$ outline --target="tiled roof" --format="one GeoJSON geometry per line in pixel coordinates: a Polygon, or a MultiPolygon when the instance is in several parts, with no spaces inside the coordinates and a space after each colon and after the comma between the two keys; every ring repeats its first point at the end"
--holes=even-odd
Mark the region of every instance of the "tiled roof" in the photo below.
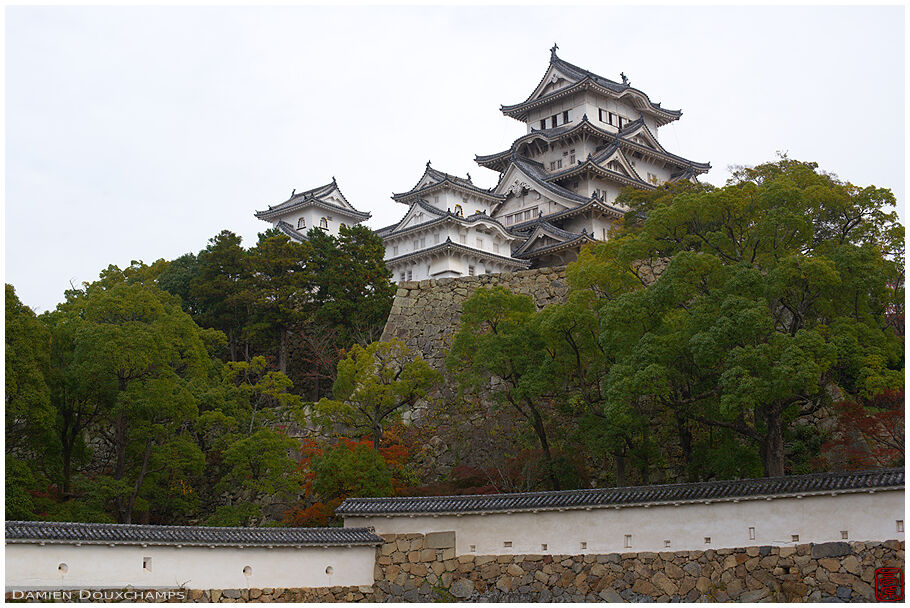
{"type": "Polygon", "coordinates": [[[466,245],[452,242],[449,237],[445,242],[392,258],[385,259],[386,266],[409,259],[424,257],[445,251],[453,251],[461,253],[473,254],[477,257],[508,264],[518,267],[527,268],[529,263],[523,260],[517,259],[499,254],[492,253],[466,245]]]}
{"type": "Polygon", "coordinates": [[[300,242],[307,240],[306,235],[300,232],[287,222],[281,220],[274,226],[279,230],[293,240],[300,242]]]}
{"type": "MultiPolygon", "coordinates": [[[[525,109],[533,104],[538,104],[563,95],[576,86],[581,86],[586,82],[591,82],[618,95],[627,91],[631,91],[640,95],[646,99],[652,111],[659,116],[663,115],[665,121],[678,119],[683,113],[679,110],[669,110],[662,107],[660,103],[652,102],[645,93],[625,83],[618,83],[577,66],[559,58],[555,52],[551,52],[550,66],[554,67],[571,78],[577,79],[575,83],[536,99],[529,98],[520,103],[501,107],[501,111],[507,115],[512,115],[525,109]]],[[[543,81],[542,78],[535,91],[539,88],[543,81]]],[[[549,67],[544,76],[549,72],[549,67]]]]}
{"type": "Polygon", "coordinates": [[[503,197],[495,194],[489,190],[476,186],[469,178],[463,178],[437,170],[432,168],[428,162],[424,173],[413,188],[406,192],[398,193],[394,193],[391,198],[394,200],[407,203],[412,196],[420,194],[446,183],[462,188],[479,195],[498,199],[503,197]],[[419,185],[424,182],[425,178],[429,178],[430,182],[422,186],[419,185]]]}
{"type": "Polygon", "coordinates": [[[349,498],[336,510],[337,514],[348,516],[394,515],[402,514],[478,513],[634,506],[758,498],[790,497],[806,495],[869,491],[879,489],[904,489],[904,468],[892,468],[867,471],[814,474],[795,476],[695,483],[511,494],[392,498],[349,498]]]}
{"type": "MultiPolygon", "coordinates": [[[[484,213],[475,213],[468,216],[458,215],[449,210],[443,211],[418,198],[412,205],[412,210],[416,205],[437,217],[433,219],[400,229],[396,228],[403,223],[404,219],[399,223],[381,231],[377,231],[378,235],[384,238],[401,235],[435,226],[447,221],[454,221],[463,225],[470,224],[480,221],[488,222],[501,229],[503,234],[507,238],[513,236],[511,232],[498,220],[484,213]]],[[[410,209],[404,218],[406,219],[410,213],[410,209]]]]}
{"type": "Polygon", "coordinates": [[[538,220],[542,219],[548,222],[554,223],[569,217],[574,216],[589,210],[595,208],[615,217],[623,217],[626,211],[607,203],[600,199],[594,198],[584,204],[574,208],[568,209],[555,213],[547,215],[524,222],[514,224],[508,228],[510,232],[521,235],[528,234],[535,227],[538,220]]]}
{"type": "Polygon", "coordinates": [[[543,167],[541,163],[514,154],[510,160],[538,185],[547,190],[566,199],[578,202],[586,202],[590,200],[590,197],[584,197],[561,186],[547,181],[548,175],[543,167]]]}
{"type": "Polygon", "coordinates": [[[236,546],[313,546],[336,545],[380,545],[384,540],[366,529],[356,528],[260,528],[238,527],[169,526],[117,524],[6,521],[6,543],[104,544],[137,545],[236,546]]]}
{"type": "Polygon", "coordinates": [[[610,132],[593,123],[585,113],[581,120],[554,128],[540,129],[532,129],[531,132],[516,139],[508,150],[488,155],[475,155],[475,162],[482,166],[498,171],[503,171],[507,165],[510,155],[518,153],[522,145],[537,138],[542,138],[548,141],[553,141],[580,130],[593,133],[608,141],[669,160],[683,166],[691,166],[699,172],[705,172],[711,169],[710,163],[693,161],[667,151],[661,147],[656,150],[627,138],[627,136],[642,127],[647,128],[643,120],[638,119],[630,123],[617,133],[610,132]]]}
{"type": "Polygon", "coordinates": [[[317,206],[330,211],[340,212],[362,221],[370,218],[371,214],[367,212],[362,212],[356,209],[349,203],[333,178],[333,182],[302,192],[293,194],[289,199],[275,206],[271,206],[266,210],[254,212],[255,217],[263,220],[270,221],[292,211],[311,205],[317,206]],[[326,200],[324,197],[336,190],[342,200],[342,204],[326,200]]]}

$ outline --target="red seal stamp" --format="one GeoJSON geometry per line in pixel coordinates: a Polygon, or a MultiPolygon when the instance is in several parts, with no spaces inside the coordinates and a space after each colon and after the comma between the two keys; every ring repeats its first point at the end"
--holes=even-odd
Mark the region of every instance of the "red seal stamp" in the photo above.
{"type": "Polygon", "coordinates": [[[876,600],[880,602],[904,602],[904,585],[902,569],[894,567],[882,567],[875,570],[875,592],[876,600]]]}

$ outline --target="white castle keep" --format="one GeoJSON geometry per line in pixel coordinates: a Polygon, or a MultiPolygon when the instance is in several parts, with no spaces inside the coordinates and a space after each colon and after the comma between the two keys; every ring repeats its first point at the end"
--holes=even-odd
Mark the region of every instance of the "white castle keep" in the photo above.
{"type": "MultiPolygon", "coordinates": [[[[507,150],[474,158],[480,166],[500,173],[497,185],[487,190],[473,184],[470,175],[461,178],[435,169],[428,162],[421,178],[411,190],[393,195],[392,199],[409,207],[401,221],[376,231],[386,245],[385,261],[396,282],[465,276],[567,264],[575,259],[583,243],[607,239],[613,223],[628,210],[615,202],[621,188],[629,186],[651,191],[667,182],[695,179],[710,169],[710,164],[691,161],[667,151],[658,141],[658,129],[681,117],[681,111],[664,109],[622,76],[622,82],[612,81],[558,58],[554,44],[545,75],[524,102],[500,107],[503,114],[527,124],[527,134],[515,140],[507,150]]],[[[358,211],[344,198],[333,178],[333,183],[301,193],[278,205],[256,213],[256,217],[270,222],[294,240],[304,240],[306,231],[315,227],[336,235],[341,224],[354,224],[368,219],[370,214],[358,211]]]]}

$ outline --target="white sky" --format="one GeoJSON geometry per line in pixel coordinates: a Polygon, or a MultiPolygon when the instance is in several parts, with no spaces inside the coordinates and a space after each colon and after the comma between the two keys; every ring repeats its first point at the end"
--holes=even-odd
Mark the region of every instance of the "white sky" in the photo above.
{"type": "Polygon", "coordinates": [[[730,165],[761,163],[782,149],[854,183],[891,188],[903,206],[905,160],[904,7],[440,7],[106,7],[57,7],[7,7],[6,20],[6,106],[5,281],[14,285],[21,300],[39,311],[54,308],[71,282],[93,281],[104,267],[198,252],[223,228],[239,233],[248,247],[269,224],[253,218],[254,211],[285,200],[291,192],[324,184],[334,177],[356,208],[374,213],[368,225],[376,229],[400,219],[406,208],[388,197],[413,187],[429,158],[435,167],[491,187],[498,175],[473,163],[473,155],[500,152],[525,131],[524,125],[502,115],[498,106],[523,101],[543,76],[554,40],[563,59],[615,80],[625,71],[633,85],[667,108],[684,110],[682,119],[658,131],[662,144],[674,153],[714,165],[704,180],[722,186],[730,165]]]}

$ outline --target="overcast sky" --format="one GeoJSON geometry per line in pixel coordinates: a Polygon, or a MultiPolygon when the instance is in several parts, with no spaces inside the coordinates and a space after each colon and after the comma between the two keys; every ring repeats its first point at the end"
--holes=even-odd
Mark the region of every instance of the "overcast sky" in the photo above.
{"type": "Polygon", "coordinates": [[[732,166],[772,160],[779,149],[800,160],[813,160],[852,183],[892,188],[902,208],[904,201],[904,7],[513,7],[341,7],[95,7],[6,8],[6,122],[5,277],[25,303],[39,311],[53,309],[71,282],[94,281],[103,267],[196,253],[223,228],[236,232],[249,247],[269,224],[253,218],[254,211],[285,200],[293,189],[306,190],[335,178],[354,207],[374,214],[368,225],[377,228],[398,220],[407,208],[388,199],[390,194],[412,188],[430,159],[435,167],[492,186],[498,175],[473,163],[473,155],[500,152],[525,131],[524,125],[499,113],[499,105],[523,101],[543,76],[554,41],[562,58],[614,80],[623,71],[635,86],[668,109],[683,109],[682,119],[658,131],[662,144],[672,152],[714,166],[703,180],[722,186],[732,166]]]}

